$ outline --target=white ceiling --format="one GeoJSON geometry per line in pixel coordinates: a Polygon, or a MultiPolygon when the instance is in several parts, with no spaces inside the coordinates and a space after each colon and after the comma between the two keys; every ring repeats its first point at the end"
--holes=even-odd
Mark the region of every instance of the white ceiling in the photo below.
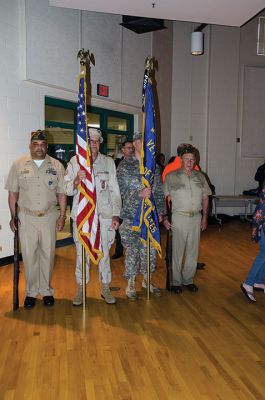
{"type": "Polygon", "coordinates": [[[139,16],[194,22],[202,23],[226,25],[233,26],[241,26],[255,15],[265,8],[265,0],[133,0],[129,1],[123,0],[50,0],[50,5],[61,7],[124,15],[139,16]]]}

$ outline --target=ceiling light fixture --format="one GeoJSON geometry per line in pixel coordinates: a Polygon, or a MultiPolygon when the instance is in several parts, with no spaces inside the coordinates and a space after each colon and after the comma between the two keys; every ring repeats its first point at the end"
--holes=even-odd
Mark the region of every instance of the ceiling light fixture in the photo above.
{"type": "Polygon", "coordinates": [[[201,24],[192,32],[191,37],[191,54],[195,56],[202,55],[204,52],[204,33],[201,31],[208,25],[206,24],[201,24]]]}

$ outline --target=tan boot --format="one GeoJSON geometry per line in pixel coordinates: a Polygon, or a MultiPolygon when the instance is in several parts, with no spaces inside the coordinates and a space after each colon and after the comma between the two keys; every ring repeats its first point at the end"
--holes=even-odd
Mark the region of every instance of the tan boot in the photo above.
{"type": "MultiPolygon", "coordinates": [[[[150,277],[150,293],[151,293],[159,297],[163,294],[162,293],[160,289],[155,286],[152,282],[151,275],[150,277]]],[[[144,278],[142,282],[142,288],[146,290],[147,290],[147,276],[145,273],[144,278]]]]}
{"type": "Polygon", "coordinates": [[[128,284],[126,290],[126,294],[128,298],[128,299],[133,301],[138,299],[138,297],[135,288],[135,275],[128,280],[128,284]]]}
{"type": "Polygon", "coordinates": [[[101,292],[101,296],[105,301],[108,304],[115,304],[116,302],[116,300],[114,296],[112,296],[110,289],[108,284],[103,284],[102,282],[101,292]]]}
{"type": "Polygon", "coordinates": [[[82,285],[78,285],[78,287],[76,295],[73,300],[72,304],[75,306],[79,306],[83,304],[83,289],[82,285]]]}

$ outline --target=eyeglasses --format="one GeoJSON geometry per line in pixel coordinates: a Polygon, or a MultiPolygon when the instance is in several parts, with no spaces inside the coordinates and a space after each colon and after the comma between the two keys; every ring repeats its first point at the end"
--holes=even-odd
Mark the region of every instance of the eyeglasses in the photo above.
{"type": "Polygon", "coordinates": [[[193,159],[188,158],[184,158],[183,156],[182,160],[183,158],[183,162],[191,162],[195,163],[196,160],[192,158],[193,159]]]}

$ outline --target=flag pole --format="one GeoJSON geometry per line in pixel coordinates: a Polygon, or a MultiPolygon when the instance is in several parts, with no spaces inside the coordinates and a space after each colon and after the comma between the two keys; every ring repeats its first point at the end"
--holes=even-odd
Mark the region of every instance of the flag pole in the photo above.
{"type": "MultiPolygon", "coordinates": [[[[147,301],[151,300],[150,299],[150,232],[148,228],[147,240],[147,244],[146,242],[147,248],[147,291],[147,301]]],[[[147,71],[148,79],[150,79],[152,68],[153,70],[153,59],[148,57],[146,60],[145,67],[147,71]]],[[[143,133],[144,135],[145,125],[144,120],[143,122],[143,133]]],[[[145,103],[145,98],[144,100],[144,105],[145,103]]]]}
{"type": "Polygon", "coordinates": [[[147,299],[149,302],[150,298],[150,236],[148,231],[147,240],[147,299]]]}
{"type": "Polygon", "coordinates": [[[82,292],[83,310],[84,310],[86,306],[86,259],[85,248],[82,244],[82,292]]]}
{"type": "MultiPolygon", "coordinates": [[[[85,311],[86,305],[86,251],[84,246],[82,243],[82,296],[83,312],[85,311]]],[[[80,66],[81,74],[83,71],[86,77],[86,71],[87,67],[90,68],[90,64],[91,56],[89,50],[84,50],[85,49],[80,49],[76,57],[80,59],[80,66]]],[[[86,96],[85,94],[85,109],[87,112],[86,96]]]]}

